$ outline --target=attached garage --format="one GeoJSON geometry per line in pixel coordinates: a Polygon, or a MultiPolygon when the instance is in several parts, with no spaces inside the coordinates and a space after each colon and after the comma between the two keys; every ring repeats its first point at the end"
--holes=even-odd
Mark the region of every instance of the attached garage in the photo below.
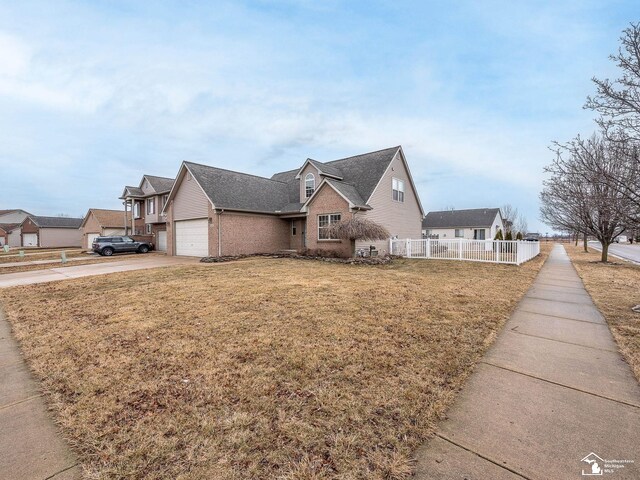
{"type": "Polygon", "coordinates": [[[38,234],[36,233],[24,233],[23,236],[22,246],[29,247],[37,247],[38,245],[38,234]]]}
{"type": "Polygon", "coordinates": [[[101,236],[118,236],[125,235],[125,223],[130,225],[130,212],[127,212],[127,220],[125,220],[124,211],[117,210],[95,209],[93,208],[88,210],[81,224],[82,238],[82,245],[85,250],[90,250],[92,244],[96,237],[101,236]]]}
{"type": "Polygon", "coordinates": [[[90,250],[92,247],[92,245],[96,238],[97,238],[101,235],[97,233],[88,233],[86,234],[87,244],[87,250],[90,250]]]}
{"type": "Polygon", "coordinates": [[[201,219],[175,221],[175,254],[181,256],[186,256],[203,257],[208,256],[208,218],[201,219]]]}

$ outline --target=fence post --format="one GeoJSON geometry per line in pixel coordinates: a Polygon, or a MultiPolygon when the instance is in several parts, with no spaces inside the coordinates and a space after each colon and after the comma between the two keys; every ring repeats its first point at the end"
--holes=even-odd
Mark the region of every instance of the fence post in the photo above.
{"type": "Polygon", "coordinates": [[[494,240],[496,244],[496,259],[497,263],[501,263],[500,255],[501,251],[501,245],[499,240],[494,240]]]}
{"type": "Polygon", "coordinates": [[[463,259],[462,248],[462,243],[463,239],[461,237],[458,241],[459,257],[460,261],[461,260],[463,259]]]}
{"type": "Polygon", "coordinates": [[[430,258],[430,238],[427,238],[426,246],[426,250],[425,254],[426,258],[430,258]]]}
{"type": "Polygon", "coordinates": [[[391,238],[389,238],[389,254],[392,255],[393,255],[393,239],[391,238]]]}
{"type": "Polygon", "coordinates": [[[407,258],[411,258],[411,241],[408,237],[406,240],[406,254],[407,258]]]}

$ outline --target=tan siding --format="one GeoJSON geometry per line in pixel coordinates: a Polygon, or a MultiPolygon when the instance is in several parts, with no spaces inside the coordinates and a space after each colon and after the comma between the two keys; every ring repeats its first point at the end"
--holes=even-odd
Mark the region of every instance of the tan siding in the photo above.
{"type": "Polygon", "coordinates": [[[208,210],[210,203],[208,199],[194,178],[188,180],[186,173],[178,184],[173,203],[173,221],[178,220],[202,218],[208,217],[208,210]]]}
{"type": "Polygon", "coordinates": [[[82,233],[81,229],[69,228],[41,228],[39,231],[39,247],[78,247],[82,246],[82,233]]]}
{"type": "MultiPolygon", "coordinates": [[[[409,179],[409,175],[399,152],[398,152],[368,202],[373,209],[362,214],[368,219],[378,223],[388,229],[391,235],[400,238],[412,238],[417,239],[421,238],[422,215],[418,199],[409,179]],[[392,197],[392,178],[397,178],[404,181],[405,189],[405,195],[404,202],[394,201],[392,197]]],[[[382,253],[387,253],[389,241],[378,241],[376,242],[356,242],[356,248],[367,248],[372,244],[382,253]]]]}
{"type": "Polygon", "coordinates": [[[145,210],[145,223],[155,223],[159,221],[159,210],[160,202],[157,196],[153,196],[145,200],[144,206],[145,210]],[[151,214],[147,214],[147,200],[152,200],[154,203],[154,212],[156,213],[151,214]]]}
{"type": "Polygon", "coordinates": [[[100,225],[92,212],[90,212],[88,217],[84,225],[81,229],[82,239],[82,247],[85,249],[89,249],[88,240],[90,234],[101,234],[102,230],[100,225]]]}
{"type": "Polygon", "coordinates": [[[144,179],[141,187],[145,195],[150,195],[148,194],[154,193],[153,189],[149,183],[146,179],[144,179]]]}
{"type": "Polygon", "coordinates": [[[12,247],[17,247],[21,246],[21,229],[19,228],[15,228],[8,236],[8,245],[12,247]]]}
{"type": "Polygon", "coordinates": [[[317,189],[321,181],[319,174],[316,168],[310,164],[308,164],[301,173],[301,176],[299,180],[300,184],[300,202],[304,203],[308,200],[305,195],[305,180],[304,182],[305,176],[309,173],[313,173],[315,177],[315,185],[317,189]]]}

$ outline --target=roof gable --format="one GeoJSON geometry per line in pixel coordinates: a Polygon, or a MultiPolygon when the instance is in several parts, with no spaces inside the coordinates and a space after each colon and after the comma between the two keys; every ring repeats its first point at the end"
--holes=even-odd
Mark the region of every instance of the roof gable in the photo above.
{"type": "Polygon", "coordinates": [[[165,193],[171,190],[175,180],[174,178],[154,176],[150,175],[144,175],[139,187],[142,188],[145,180],[148,182],[151,188],[155,194],[165,193]]]}
{"type": "MultiPolygon", "coordinates": [[[[125,218],[125,214],[124,210],[95,209],[91,208],[84,217],[81,227],[85,225],[90,215],[93,215],[98,224],[103,228],[116,227],[120,227],[124,226],[125,218]]],[[[130,210],[127,210],[126,215],[128,224],[131,219],[131,214],[130,210]]]]}
{"type": "Polygon", "coordinates": [[[424,219],[422,224],[425,229],[444,228],[475,227],[491,227],[496,217],[500,212],[500,208],[486,208],[482,209],[473,209],[429,212],[424,219]]]}

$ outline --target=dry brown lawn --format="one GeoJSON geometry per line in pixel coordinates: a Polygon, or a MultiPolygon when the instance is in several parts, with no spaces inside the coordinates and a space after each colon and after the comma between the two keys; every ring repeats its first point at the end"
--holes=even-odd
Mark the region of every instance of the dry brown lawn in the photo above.
{"type": "Polygon", "coordinates": [[[543,255],[522,266],[422,260],[397,261],[387,266],[358,266],[289,259],[252,259],[224,264],[164,268],[0,290],[0,299],[29,363],[42,384],[58,423],[80,456],[87,478],[300,479],[404,479],[411,475],[413,451],[428,438],[467,377],[534,278],[548,250],[543,255]]]}
{"type": "Polygon", "coordinates": [[[640,314],[630,310],[634,306],[640,304],[640,266],[609,256],[611,263],[604,264],[599,261],[602,254],[594,249],[589,249],[589,254],[584,252],[582,246],[564,245],[584,283],[587,290],[606,319],[623,355],[634,371],[636,376],[640,381],[640,314]]]}
{"type": "Polygon", "coordinates": [[[123,258],[118,256],[106,257],[101,257],[87,256],[86,260],[80,260],[69,262],[63,265],[61,262],[53,263],[30,265],[21,265],[2,267],[0,265],[0,275],[14,273],[38,270],[44,270],[54,268],[63,268],[100,263],[111,261],[123,260],[123,258]]]}
{"type": "Polygon", "coordinates": [[[25,256],[21,258],[18,254],[18,250],[12,250],[7,254],[3,253],[0,256],[0,263],[29,262],[39,260],[45,260],[60,259],[62,250],[66,252],[66,258],[72,258],[82,256],[89,256],[78,249],[57,249],[54,251],[40,250],[34,251],[30,251],[26,249],[23,249],[25,256]]]}

